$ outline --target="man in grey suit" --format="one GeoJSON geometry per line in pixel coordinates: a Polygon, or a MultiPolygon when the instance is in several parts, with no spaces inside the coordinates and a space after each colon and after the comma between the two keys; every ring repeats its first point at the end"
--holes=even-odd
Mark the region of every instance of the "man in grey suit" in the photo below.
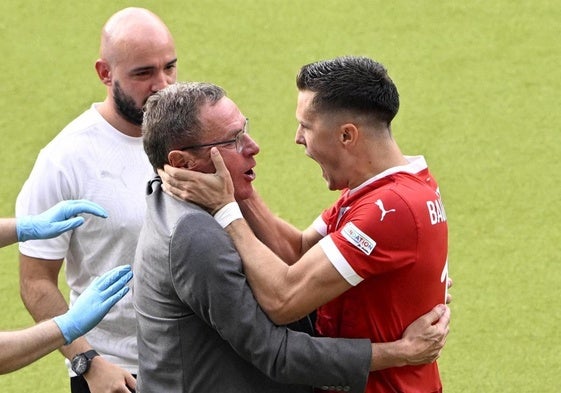
{"type": "MultiPolygon", "coordinates": [[[[164,192],[158,176],[148,184],[145,222],[139,239],[135,261],[134,304],[137,316],[139,355],[139,371],[137,389],[139,393],[226,392],[311,392],[314,386],[326,390],[363,392],[369,372],[384,367],[431,362],[438,357],[448,333],[449,309],[444,306],[438,307],[411,324],[400,341],[389,343],[371,343],[366,339],[317,338],[273,324],[257,303],[243,273],[241,261],[231,239],[210,213],[196,205],[176,199],[164,192]]],[[[218,86],[206,83],[176,83],[151,96],[146,103],[143,126],[144,148],[155,171],[167,164],[208,173],[215,172],[208,150],[217,145],[232,177],[235,197],[239,200],[247,198],[253,193],[255,157],[260,148],[248,134],[248,120],[218,86]]]]}

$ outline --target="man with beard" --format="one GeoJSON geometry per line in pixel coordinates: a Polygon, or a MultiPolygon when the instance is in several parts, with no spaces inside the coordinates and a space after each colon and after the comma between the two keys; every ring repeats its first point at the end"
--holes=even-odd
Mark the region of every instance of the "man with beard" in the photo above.
{"type": "MultiPolygon", "coordinates": [[[[168,29],[158,16],[145,9],[127,8],[112,15],[102,29],[100,55],[95,65],[98,76],[108,91],[105,100],[92,106],[72,122],[41,151],[30,175],[19,194],[16,206],[16,216],[22,216],[40,213],[61,200],[70,199],[87,199],[103,206],[109,214],[107,220],[93,220],[88,217],[82,226],[55,239],[30,241],[20,244],[20,278],[21,296],[28,310],[36,321],[48,319],[68,311],[68,305],[58,286],[57,277],[66,258],[66,276],[70,292],[71,306],[93,279],[117,265],[132,264],[137,242],[145,211],[144,189],[153,172],[150,164],[143,150],[141,134],[142,107],[149,96],[175,81],[177,60],[173,39],[168,29]]],[[[128,392],[135,389],[138,369],[135,316],[129,296],[113,308],[104,320],[85,336],[60,349],[69,369],[72,393],[85,392],[128,392]],[[83,367],[79,367],[71,359],[84,360],[83,367]]]]}

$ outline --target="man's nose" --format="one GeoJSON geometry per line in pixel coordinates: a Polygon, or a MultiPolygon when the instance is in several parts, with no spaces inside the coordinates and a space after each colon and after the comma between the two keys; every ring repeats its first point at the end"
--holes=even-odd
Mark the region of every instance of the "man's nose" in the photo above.
{"type": "Polygon", "coordinates": [[[252,155],[256,155],[259,153],[260,149],[259,145],[253,140],[249,134],[245,134],[244,137],[244,143],[243,147],[242,152],[252,155]]]}
{"type": "Polygon", "coordinates": [[[298,127],[295,134],[295,138],[294,140],[296,144],[304,144],[304,139],[302,135],[302,132],[300,131],[300,127],[298,127]]]}
{"type": "Polygon", "coordinates": [[[159,72],[155,77],[153,81],[152,86],[151,88],[154,93],[163,89],[174,82],[174,78],[164,72],[159,72]]]}

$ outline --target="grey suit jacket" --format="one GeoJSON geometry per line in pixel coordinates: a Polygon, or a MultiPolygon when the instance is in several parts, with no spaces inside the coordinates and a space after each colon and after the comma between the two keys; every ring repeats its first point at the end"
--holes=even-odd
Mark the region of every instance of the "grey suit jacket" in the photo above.
{"type": "Polygon", "coordinates": [[[133,297],[137,317],[139,357],[138,393],[148,393],[311,392],[311,386],[338,387],[344,391],[363,392],[366,386],[371,356],[370,340],[317,338],[273,324],[257,303],[243,273],[241,260],[230,238],[208,213],[196,205],[176,200],[162,192],[157,178],[148,185],[146,219],[139,239],[134,266],[134,282],[133,297]]]}

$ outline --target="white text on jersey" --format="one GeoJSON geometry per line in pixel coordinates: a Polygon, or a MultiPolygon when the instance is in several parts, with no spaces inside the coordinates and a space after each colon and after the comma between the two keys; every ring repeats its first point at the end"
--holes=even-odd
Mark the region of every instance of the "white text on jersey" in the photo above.
{"type": "Polygon", "coordinates": [[[428,201],[426,202],[431,223],[433,225],[447,221],[446,214],[441,199],[437,199],[433,201],[428,201]]]}

